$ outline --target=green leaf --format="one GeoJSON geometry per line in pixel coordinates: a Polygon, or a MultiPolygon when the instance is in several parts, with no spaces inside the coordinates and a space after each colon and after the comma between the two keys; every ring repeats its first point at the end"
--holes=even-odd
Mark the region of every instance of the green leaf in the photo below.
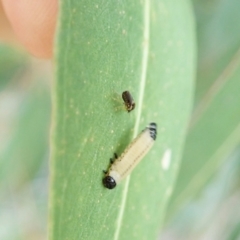
{"type": "Polygon", "coordinates": [[[116,239],[155,239],[158,233],[168,199],[171,193],[178,168],[189,112],[191,106],[195,64],[195,48],[194,27],[191,9],[188,2],[184,1],[107,1],[82,1],[73,0],[60,2],[61,10],[56,52],[57,75],[53,90],[53,124],[52,139],[50,219],[50,239],[116,239]],[[121,153],[149,122],[156,122],[158,126],[158,136],[154,147],[129,177],[123,181],[113,190],[106,189],[102,186],[103,170],[107,168],[114,152],[121,153]],[[123,107],[120,93],[129,89],[136,102],[136,109],[128,114],[123,107]]]}
{"type": "Polygon", "coordinates": [[[177,183],[169,209],[171,217],[188,202],[200,195],[211,179],[219,170],[222,164],[240,143],[239,134],[240,136],[240,99],[239,94],[240,84],[239,80],[240,76],[240,55],[239,42],[240,40],[238,14],[233,14],[240,6],[240,1],[220,1],[215,6],[212,15],[207,24],[206,24],[201,10],[208,5],[201,3],[196,4],[196,9],[202,14],[198,19],[198,25],[201,30],[199,35],[200,55],[198,77],[196,94],[196,106],[193,112],[192,119],[189,129],[181,167],[177,183]],[[227,29],[226,26],[232,26],[227,29]],[[225,33],[229,30],[229,34],[225,33]]]}

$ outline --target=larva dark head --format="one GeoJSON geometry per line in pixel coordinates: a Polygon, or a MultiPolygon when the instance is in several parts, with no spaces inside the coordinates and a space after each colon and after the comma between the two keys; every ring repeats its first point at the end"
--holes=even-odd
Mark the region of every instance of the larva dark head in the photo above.
{"type": "Polygon", "coordinates": [[[112,189],[116,187],[116,183],[114,179],[110,176],[107,176],[103,178],[103,182],[102,180],[104,186],[109,189],[112,189]]]}
{"type": "Polygon", "coordinates": [[[150,136],[155,140],[156,140],[157,134],[157,124],[155,123],[150,123],[148,127],[150,131],[150,136]]]}

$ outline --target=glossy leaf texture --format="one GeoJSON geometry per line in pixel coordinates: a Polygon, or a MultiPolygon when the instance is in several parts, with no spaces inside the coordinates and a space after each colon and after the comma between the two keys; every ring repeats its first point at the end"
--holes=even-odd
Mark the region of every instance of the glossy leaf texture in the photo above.
{"type": "Polygon", "coordinates": [[[188,119],[192,103],[192,96],[195,71],[195,47],[194,24],[191,7],[188,1],[95,1],[82,1],[73,0],[60,2],[61,9],[56,44],[56,77],[53,89],[53,113],[50,204],[49,235],[51,240],[74,239],[155,239],[159,231],[167,202],[171,193],[178,168],[188,119]],[[150,122],[156,122],[158,126],[158,137],[153,148],[131,175],[111,191],[102,186],[103,170],[109,166],[109,160],[115,152],[120,154],[126,147],[150,122]],[[126,90],[130,91],[136,102],[136,109],[129,114],[124,108],[121,93],[126,90]]]}

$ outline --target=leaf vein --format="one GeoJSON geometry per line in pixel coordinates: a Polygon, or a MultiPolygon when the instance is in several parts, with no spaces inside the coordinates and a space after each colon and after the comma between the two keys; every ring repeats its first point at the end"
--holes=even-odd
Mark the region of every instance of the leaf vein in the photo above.
{"type": "MultiPolygon", "coordinates": [[[[143,45],[142,66],[141,70],[142,69],[140,81],[140,85],[138,103],[136,122],[134,128],[133,138],[135,138],[136,137],[139,130],[140,121],[142,110],[143,101],[146,82],[147,70],[148,63],[149,47],[150,25],[150,0],[145,0],[143,11],[143,18],[144,20],[143,25],[144,29],[143,34],[143,45]]],[[[116,230],[114,236],[114,240],[118,240],[120,235],[121,225],[122,227],[123,218],[129,187],[130,180],[130,176],[129,175],[126,179],[125,185],[123,191],[119,214],[117,220],[117,225],[116,230]]]]}

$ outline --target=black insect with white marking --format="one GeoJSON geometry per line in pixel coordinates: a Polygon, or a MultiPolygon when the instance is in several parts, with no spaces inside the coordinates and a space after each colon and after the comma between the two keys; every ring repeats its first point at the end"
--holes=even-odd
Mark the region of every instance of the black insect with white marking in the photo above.
{"type": "Polygon", "coordinates": [[[129,91],[124,91],[122,94],[122,98],[123,100],[127,111],[130,112],[133,110],[134,110],[135,106],[135,102],[132,96],[129,91]]]}
{"type": "Polygon", "coordinates": [[[131,173],[131,172],[141,160],[146,155],[153,145],[156,139],[157,133],[157,127],[156,123],[150,123],[149,126],[144,129],[130,144],[121,155],[119,158],[116,154],[114,154],[115,158],[115,161],[112,160],[114,159],[110,159],[111,163],[111,165],[108,171],[104,171],[105,175],[103,179],[103,184],[106,188],[111,189],[115,188],[118,183],[124,178],[131,173]]]}

